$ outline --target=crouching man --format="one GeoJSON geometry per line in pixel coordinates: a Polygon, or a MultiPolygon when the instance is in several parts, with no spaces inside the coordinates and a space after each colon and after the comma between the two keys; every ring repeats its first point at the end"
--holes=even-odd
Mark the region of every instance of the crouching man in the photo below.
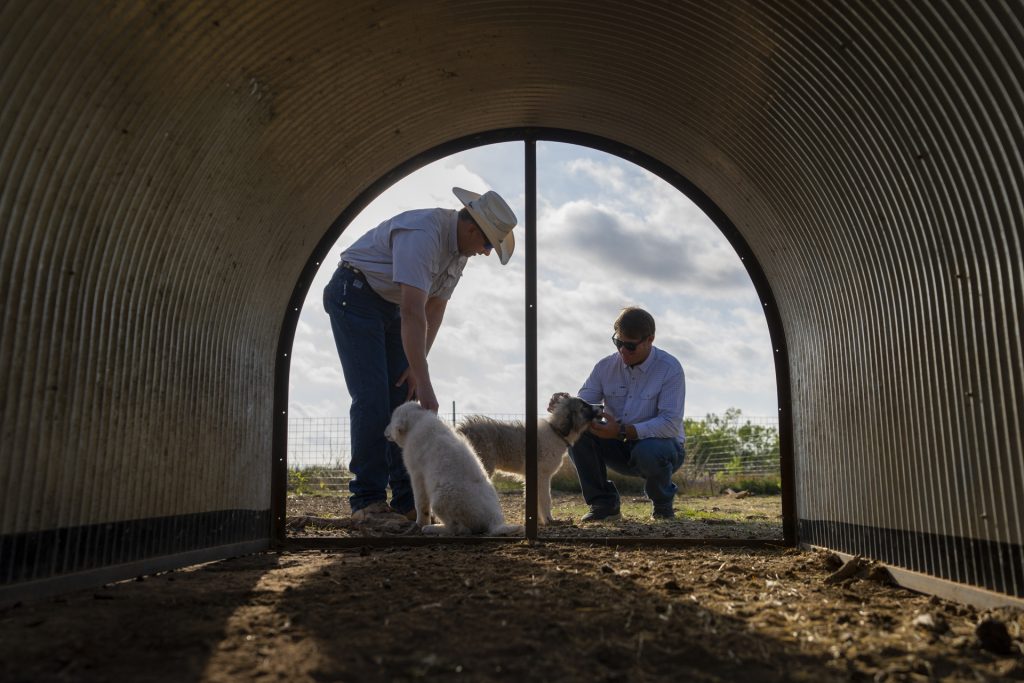
{"type": "MultiPolygon", "coordinates": [[[[615,321],[612,340],[618,351],[598,361],[577,395],[586,402],[605,404],[604,420],[596,420],[568,451],[578,473],[584,499],[591,510],[581,518],[582,522],[613,521],[620,518],[620,497],[614,483],[607,479],[607,468],[624,475],[641,477],[644,481],[644,491],[653,504],[651,519],[670,519],[674,517],[674,499],[677,488],[671,477],[682,466],[685,456],[683,422],[685,394],[685,377],[681,362],[664,350],[654,347],[655,325],[653,317],[643,309],[632,307],[623,310],[615,321]]],[[[554,394],[550,407],[561,394],[554,394]]]]}

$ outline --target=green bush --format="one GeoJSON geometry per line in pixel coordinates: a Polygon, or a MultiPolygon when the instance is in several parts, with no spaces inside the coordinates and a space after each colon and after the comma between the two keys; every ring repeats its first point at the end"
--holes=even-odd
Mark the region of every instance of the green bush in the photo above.
{"type": "Polygon", "coordinates": [[[729,476],[717,477],[719,489],[719,493],[723,492],[728,488],[737,491],[745,490],[758,495],[777,495],[781,493],[781,479],[779,475],[742,475],[734,477],[729,476]]]}
{"type": "Polygon", "coordinates": [[[312,466],[308,467],[289,467],[288,472],[287,492],[294,495],[336,495],[340,491],[345,490],[348,482],[352,477],[351,473],[345,468],[340,466],[312,466]]]}
{"type": "MultiPolygon", "coordinates": [[[[687,455],[683,468],[672,477],[682,493],[716,495],[728,488],[762,494],[780,493],[779,474],[756,474],[750,470],[777,472],[779,461],[778,429],[774,426],[758,425],[742,420],[742,411],[731,407],[721,416],[710,414],[703,420],[688,419],[684,421],[687,455]]],[[[567,459],[552,480],[552,489],[579,494],[580,487],[574,465],[567,459]]],[[[609,471],[608,476],[622,494],[638,494],[643,492],[643,480],[609,471]]]]}

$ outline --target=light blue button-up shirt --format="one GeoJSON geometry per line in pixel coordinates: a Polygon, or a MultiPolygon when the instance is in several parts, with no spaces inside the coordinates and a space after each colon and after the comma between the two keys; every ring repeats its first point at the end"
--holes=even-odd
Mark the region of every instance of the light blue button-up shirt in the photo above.
{"type": "Polygon", "coordinates": [[[633,425],[639,438],[677,438],[682,444],[685,440],[684,427],[685,375],[681,364],[674,356],[653,346],[646,361],[632,368],[624,363],[619,353],[614,353],[600,360],[578,393],[579,398],[591,403],[604,403],[607,411],[621,423],[633,425]]]}

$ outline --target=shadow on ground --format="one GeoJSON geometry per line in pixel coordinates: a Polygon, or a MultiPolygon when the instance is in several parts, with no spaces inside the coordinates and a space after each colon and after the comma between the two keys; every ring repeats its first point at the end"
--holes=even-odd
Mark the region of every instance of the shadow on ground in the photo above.
{"type": "MultiPolygon", "coordinates": [[[[1024,678],[1019,635],[1014,636],[1010,654],[999,655],[981,648],[973,630],[982,615],[969,608],[918,595],[880,581],[855,577],[831,584],[824,581],[832,570],[823,553],[785,550],[658,549],[515,541],[272,553],[223,561],[4,610],[0,615],[1,679],[5,681],[226,681],[249,680],[330,681],[498,680],[603,681],[689,680],[706,681],[857,680],[986,680],[1024,678]]],[[[1017,635],[1024,623],[1018,613],[997,615],[1017,635]]]]}

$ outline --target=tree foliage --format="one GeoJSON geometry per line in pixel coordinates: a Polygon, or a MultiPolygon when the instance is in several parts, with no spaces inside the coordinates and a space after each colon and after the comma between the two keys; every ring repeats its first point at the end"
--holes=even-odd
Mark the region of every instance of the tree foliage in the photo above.
{"type": "Polygon", "coordinates": [[[779,440],[777,427],[755,423],[743,419],[741,410],[737,408],[728,408],[723,415],[709,414],[702,420],[687,418],[684,423],[686,438],[687,462],[693,468],[714,471],[726,471],[733,474],[752,471],[764,471],[777,469],[779,462],[779,440]]]}

